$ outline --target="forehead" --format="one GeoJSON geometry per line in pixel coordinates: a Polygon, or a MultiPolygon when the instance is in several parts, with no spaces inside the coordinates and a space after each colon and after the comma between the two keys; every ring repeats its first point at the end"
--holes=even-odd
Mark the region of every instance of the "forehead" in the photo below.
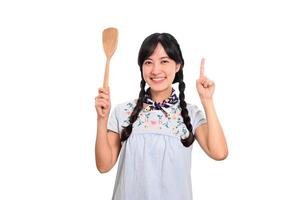
{"type": "Polygon", "coordinates": [[[162,43],[158,43],[154,51],[149,57],[150,58],[155,58],[168,57],[168,56],[164,48],[161,44],[162,43]]]}

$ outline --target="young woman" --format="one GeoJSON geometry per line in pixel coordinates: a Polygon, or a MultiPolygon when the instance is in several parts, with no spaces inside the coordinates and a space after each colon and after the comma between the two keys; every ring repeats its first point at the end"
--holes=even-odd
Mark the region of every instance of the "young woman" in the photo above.
{"type": "Polygon", "coordinates": [[[138,99],[127,101],[117,105],[109,116],[111,106],[109,90],[99,89],[99,93],[95,100],[95,105],[98,116],[97,125],[97,134],[95,151],[97,168],[101,173],[108,172],[115,164],[120,154],[118,169],[112,199],[117,200],[192,200],[191,172],[191,155],[192,145],[195,139],[208,156],[216,160],[223,160],[228,156],[228,150],[224,134],[213,104],[214,82],[204,75],[204,58],[201,62],[199,78],[196,82],[196,88],[205,111],[205,115],[196,105],[189,104],[185,100],[185,84],[183,80],[183,73],[184,61],[179,45],[174,37],[167,33],[155,33],[144,39],[139,52],[138,59],[141,75],[140,90],[138,99]],[[176,94],[172,84],[179,82],[179,98],[176,94]],[[147,83],[149,87],[145,89],[147,83]]]}

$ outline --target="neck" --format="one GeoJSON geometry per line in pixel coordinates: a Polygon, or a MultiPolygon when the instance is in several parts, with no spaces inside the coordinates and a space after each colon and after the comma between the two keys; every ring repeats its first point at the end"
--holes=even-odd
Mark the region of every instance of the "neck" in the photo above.
{"type": "Polygon", "coordinates": [[[150,91],[151,99],[156,102],[159,103],[168,98],[169,98],[172,93],[172,86],[166,89],[167,90],[159,91],[153,91],[150,87],[150,91]]]}

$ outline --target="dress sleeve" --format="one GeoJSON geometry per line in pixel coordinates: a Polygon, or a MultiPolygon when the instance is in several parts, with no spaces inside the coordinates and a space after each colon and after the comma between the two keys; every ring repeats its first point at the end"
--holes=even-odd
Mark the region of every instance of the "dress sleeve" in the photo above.
{"type": "Polygon", "coordinates": [[[120,106],[115,106],[110,114],[108,122],[107,129],[117,133],[120,133],[119,126],[120,119],[119,118],[118,112],[119,108],[118,107],[120,106]]]}
{"type": "Polygon", "coordinates": [[[203,111],[199,109],[197,105],[191,105],[190,109],[190,113],[191,121],[193,128],[193,134],[195,134],[195,132],[196,128],[197,128],[201,125],[205,123],[207,123],[207,121],[205,115],[203,111]]]}

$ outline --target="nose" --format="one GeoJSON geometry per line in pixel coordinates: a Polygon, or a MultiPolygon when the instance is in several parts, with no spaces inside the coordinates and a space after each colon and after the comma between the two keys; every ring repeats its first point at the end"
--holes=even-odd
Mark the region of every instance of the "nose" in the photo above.
{"type": "Polygon", "coordinates": [[[160,63],[156,63],[158,62],[154,63],[152,69],[151,73],[154,75],[159,74],[160,70],[161,72],[161,67],[160,63]]]}

